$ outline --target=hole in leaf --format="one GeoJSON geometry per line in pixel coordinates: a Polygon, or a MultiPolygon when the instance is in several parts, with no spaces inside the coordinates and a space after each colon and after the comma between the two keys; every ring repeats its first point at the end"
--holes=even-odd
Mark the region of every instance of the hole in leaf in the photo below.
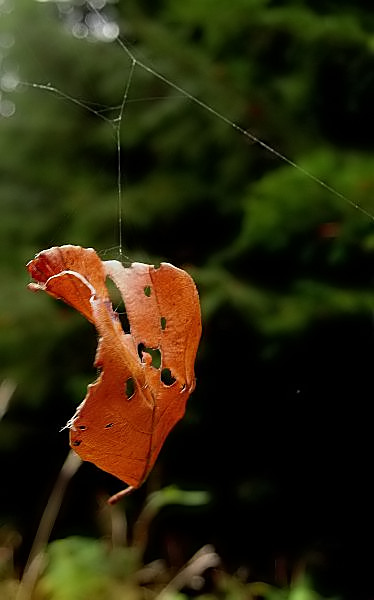
{"type": "Polygon", "coordinates": [[[148,297],[152,296],[151,295],[151,287],[149,286],[145,286],[144,289],[144,294],[148,297]]]}
{"type": "Polygon", "coordinates": [[[118,316],[122,326],[124,333],[129,334],[130,332],[130,324],[128,319],[127,314],[124,308],[124,306],[122,303],[123,309],[122,311],[121,306],[117,309],[116,308],[116,312],[118,316]]]}
{"type": "Polygon", "coordinates": [[[113,423],[109,423],[105,425],[105,428],[109,428],[113,427],[114,424],[113,423]]]}
{"type": "Polygon", "coordinates": [[[106,278],[106,285],[112,305],[114,311],[120,321],[123,330],[126,334],[130,333],[130,326],[125,307],[122,297],[118,288],[110,278],[106,278]]]}
{"type": "Polygon", "coordinates": [[[160,320],[161,329],[164,330],[165,330],[166,326],[166,319],[165,317],[161,317],[160,320]]]}
{"type": "Polygon", "coordinates": [[[78,429],[83,431],[87,429],[88,428],[84,425],[79,425],[78,429]]]}
{"type": "Polygon", "coordinates": [[[151,366],[157,369],[159,369],[161,365],[161,352],[159,349],[155,348],[146,347],[143,343],[139,343],[141,344],[138,344],[138,354],[140,359],[142,360],[142,355],[144,352],[149,354],[151,357],[151,366]]]}
{"type": "Polygon", "coordinates": [[[125,392],[128,400],[130,400],[133,395],[134,395],[135,391],[135,383],[133,378],[131,377],[127,379],[125,386],[125,392]]]}
{"type": "Polygon", "coordinates": [[[79,446],[81,444],[81,440],[77,440],[75,441],[74,441],[72,445],[75,446],[79,446]]]}
{"type": "Polygon", "coordinates": [[[170,386],[177,380],[172,376],[171,371],[169,368],[163,368],[161,371],[161,380],[166,386],[170,386]]]}

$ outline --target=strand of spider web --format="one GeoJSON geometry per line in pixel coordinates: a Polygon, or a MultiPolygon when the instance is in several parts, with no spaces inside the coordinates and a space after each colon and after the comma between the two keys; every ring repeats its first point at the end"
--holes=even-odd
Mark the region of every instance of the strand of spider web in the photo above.
{"type": "MultiPolygon", "coordinates": [[[[101,110],[95,110],[89,103],[79,99],[49,84],[44,84],[33,82],[19,81],[20,86],[28,87],[50,92],[75,104],[85,110],[100,118],[112,126],[118,120],[105,117],[103,113],[116,110],[120,110],[121,104],[110,106],[103,105],[101,110]]],[[[164,101],[167,99],[163,96],[148,96],[143,98],[139,98],[127,99],[126,104],[132,104],[144,102],[148,102],[160,100],[164,101]]],[[[171,99],[185,98],[185,94],[173,95],[171,99]]],[[[137,63],[136,59],[134,63],[137,63]]]]}
{"type": "Polygon", "coordinates": [[[49,84],[43,84],[20,81],[19,85],[32,88],[39,89],[44,91],[48,91],[58,96],[75,104],[81,108],[90,112],[112,126],[114,126],[113,120],[109,119],[103,115],[100,111],[94,109],[86,103],[76,98],[49,84]]]}
{"type": "Polygon", "coordinates": [[[25,82],[20,82],[21,85],[51,92],[58,96],[75,104],[81,108],[90,112],[115,128],[117,155],[117,179],[118,201],[118,208],[119,252],[122,261],[123,248],[122,229],[123,222],[122,209],[123,201],[122,178],[122,168],[121,164],[122,160],[121,149],[121,128],[126,106],[128,102],[128,97],[135,69],[137,62],[134,58],[131,62],[130,72],[127,80],[125,89],[119,109],[119,113],[117,118],[113,120],[107,118],[100,112],[94,109],[86,103],[76,98],[49,84],[44,84],[25,82]]]}
{"type": "Polygon", "coordinates": [[[116,120],[116,134],[117,156],[117,180],[118,202],[118,216],[119,254],[122,263],[123,245],[122,227],[123,225],[123,198],[122,175],[122,167],[121,162],[122,162],[121,139],[121,128],[130,89],[135,69],[137,63],[134,57],[131,62],[130,72],[129,73],[118,116],[116,120]]]}
{"type": "MultiPolygon", "coordinates": [[[[337,190],[305,168],[259,138],[247,129],[245,129],[230,119],[230,118],[174,82],[152,67],[137,58],[118,36],[115,41],[128,56],[132,63],[138,66],[173,89],[192,102],[222,121],[254,143],[261,147],[283,162],[294,168],[301,173],[333,195],[347,203],[374,222],[374,215],[352,199],[337,190]]],[[[91,8],[101,20],[105,23],[105,19],[101,13],[90,3],[91,8]]]]}

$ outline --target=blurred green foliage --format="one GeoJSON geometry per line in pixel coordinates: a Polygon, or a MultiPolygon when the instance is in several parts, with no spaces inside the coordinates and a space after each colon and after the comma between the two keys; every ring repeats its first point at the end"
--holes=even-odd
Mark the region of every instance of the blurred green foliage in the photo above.
{"type": "MultiPolygon", "coordinates": [[[[185,418],[168,439],[149,485],[157,488],[172,481],[191,489],[210,489],[211,508],[168,515],[153,526],[148,559],[166,552],[168,534],[179,541],[183,563],[201,543],[216,543],[229,571],[250,564],[249,580],[274,581],[274,559],[282,555],[292,564],[311,550],[324,560],[309,569],[322,596],[353,593],[358,599],[357,574],[363,591],[374,587],[369,575],[373,552],[365,549],[374,533],[371,517],[371,415],[373,337],[372,314],[374,182],[373,162],[374,12],[365,0],[189,0],[131,0],[96,4],[137,59],[121,126],[124,252],[127,262],[167,260],[190,270],[199,286],[205,329],[197,364],[198,384],[185,418]],[[288,157],[301,171],[226,123],[226,118],[288,157]],[[180,87],[223,116],[224,120],[181,93],[180,87]],[[339,193],[334,193],[305,174],[306,170],[339,193]],[[143,63],[162,75],[176,87],[141,67],[143,63]]],[[[24,264],[41,249],[65,243],[96,247],[103,258],[118,258],[117,147],[112,120],[117,118],[131,70],[131,60],[122,46],[104,35],[96,15],[85,2],[63,1],[3,0],[0,4],[0,164],[0,379],[17,385],[0,427],[2,474],[0,520],[23,534],[23,541],[16,553],[16,565],[23,565],[39,519],[66,452],[66,435],[58,433],[83,397],[87,383],[95,378],[92,365],[96,342],[94,332],[84,320],[59,303],[27,292],[24,264]]],[[[43,584],[51,598],[74,597],[52,593],[51,574],[74,581],[69,555],[75,551],[81,561],[105,566],[101,542],[83,542],[76,536],[98,534],[95,498],[99,490],[117,491],[116,482],[86,465],[73,481],[53,536],[60,539],[50,547],[51,566],[43,584]]],[[[246,586],[243,591],[221,590],[218,597],[252,597],[246,586]]],[[[90,599],[100,594],[93,571],[90,599]]],[[[131,522],[142,491],[136,499],[129,499],[131,522]]],[[[299,589],[292,600],[314,597],[299,589]]]]}
{"type": "Polygon", "coordinates": [[[286,590],[261,582],[246,583],[241,572],[231,576],[224,571],[219,557],[211,546],[207,545],[199,549],[179,571],[169,567],[164,560],[156,560],[144,566],[142,561],[144,549],[143,536],[147,534],[152,519],[163,506],[173,503],[196,505],[207,500],[201,493],[187,492],[171,486],[153,493],[147,500],[135,524],[134,530],[142,531],[141,535],[134,535],[132,543],[127,543],[123,536],[126,526],[125,516],[114,509],[115,514],[109,534],[101,539],[78,536],[71,536],[48,543],[42,558],[44,568],[34,588],[27,588],[24,579],[20,585],[9,572],[0,581],[0,592],[5,600],[24,598],[67,600],[111,600],[117,597],[144,600],[151,597],[160,600],[183,600],[191,596],[203,600],[218,598],[237,600],[287,600],[324,600],[313,590],[310,579],[301,571],[286,590]]]}

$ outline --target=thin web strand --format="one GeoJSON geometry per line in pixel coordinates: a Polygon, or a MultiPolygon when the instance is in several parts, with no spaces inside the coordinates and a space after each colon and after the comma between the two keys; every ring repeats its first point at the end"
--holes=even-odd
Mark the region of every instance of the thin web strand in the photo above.
{"type": "Polygon", "coordinates": [[[126,105],[129,103],[128,97],[135,69],[137,63],[135,59],[131,61],[130,72],[126,82],[125,90],[123,96],[121,104],[117,108],[119,112],[118,116],[114,119],[110,119],[101,114],[106,110],[111,110],[111,107],[101,107],[101,110],[94,109],[89,104],[78,99],[49,84],[44,84],[25,82],[20,82],[20,85],[53,93],[61,98],[70,102],[100,118],[115,129],[117,156],[117,180],[118,202],[117,208],[118,214],[118,223],[119,253],[121,261],[123,257],[123,237],[122,233],[123,223],[123,197],[122,174],[122,168],[121,164],[122,160],[121,145],[121,127],[126,105]]]}
{"type": "Polygon", "coordinates": [[[50,92],[60,97],[61,98],[70,102],[100,118],[113,127],[114,125],[113,120],[106,117],[100,111],[93,108],[88,104],[76,98],[49,84],[45,84],[35,83],[20,81],[19,85],[32,88],[50,92]]]}
{"type": "Polygon", "coordinates": [[[303,167],[262,140],[249,131],[243,128],[228,117],[189,92],[154,69],[141,61],[135,58],[122,41],[117,37],[118,43],[126,52],[133,62],[134,60],[138,66],[181,94],[186,98],[228,125],[254,143],[260,146],[283,162],[291,166],[304,175],[329,192],[347,203],[373,221],[374,221],[374,215],[359,204],[334,188],[308,170],[303,167]]]}
{"type": "Polygon", "coordinates": [[[131,62],[131,66],[120,108],[118,117],[115,122],[116,124],[116,134],[117,156],[117,179],[118,201],[118,225],[119,247],[119,253],[121,262],[122,262],[123,252],[123,237],[122,233],[123,221],[123,197],[122,174],[122,166],[121,164],[122,160],[121,141],[121,128],[130,89],[136,65],[137,64],[135,58],[131,62]]]}
{"type": "MultiPolygon", "coordinates": [[[[115,123],[118,121],[119,117],[112,119],[105,117],[104,113],[109,112],[120,111],[122,107],[122,103],[114,106],[101,105],[94,102],[84,101],[72,96],[50,84],[45,84],[33,82],[20,81],[18,85],[51,92],[65,100],[73,103],[103,120],[107,123],[115,127],[115,123]],[[98,106],[95,110],[94,106],[98,106]]],[[[154,96],[126,99],[126,104],[132,104],[159,101],[170,101],[186,98],[185,94],[180,94],[169,97],[161,96],[154,96]]],[[[135,67],[137,63],[136,59],[134,67],[135,67]]]]}
{"type": "MultiPolygon", "coordinates": [[[[131,62],[161,81],[204,110],[228,125],[253,143],[258,145],[277,158],[281,161],[289,165],[336,197],[342,200],[374,222],[374,215],[368,211],[358,203],[331,186],[308,170],[303,167],[246,129],[234,122],[230,118],[174,82],[152,67],[135,57],[135,56],[123,41],[118,36],[115,41],[127,55],[131,62]]],[[[92,9],[101,20],[105,23],[105,19],[101,13],[90,3],[92,9]]]]}

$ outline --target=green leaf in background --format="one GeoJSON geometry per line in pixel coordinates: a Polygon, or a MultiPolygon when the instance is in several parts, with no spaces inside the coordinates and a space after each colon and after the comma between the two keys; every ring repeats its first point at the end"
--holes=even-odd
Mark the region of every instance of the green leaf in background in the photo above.
{"type": "Polygon", "coordinates": [[[54,600],[111,600],[117,597],[118,590],[131,600],[140,597],[135,585],[131,583],[131,578],[126,584],[124,581],[126,577],[132,574],[135,566],[131,551],[127,549],[110,550],[108,546],[101,540],[79,537],[70,537],[65,539],[57,540],[49,544],[46,556],[47,567],[39,582],[37,592],[43,598],[50,598],[54,600]]]}

